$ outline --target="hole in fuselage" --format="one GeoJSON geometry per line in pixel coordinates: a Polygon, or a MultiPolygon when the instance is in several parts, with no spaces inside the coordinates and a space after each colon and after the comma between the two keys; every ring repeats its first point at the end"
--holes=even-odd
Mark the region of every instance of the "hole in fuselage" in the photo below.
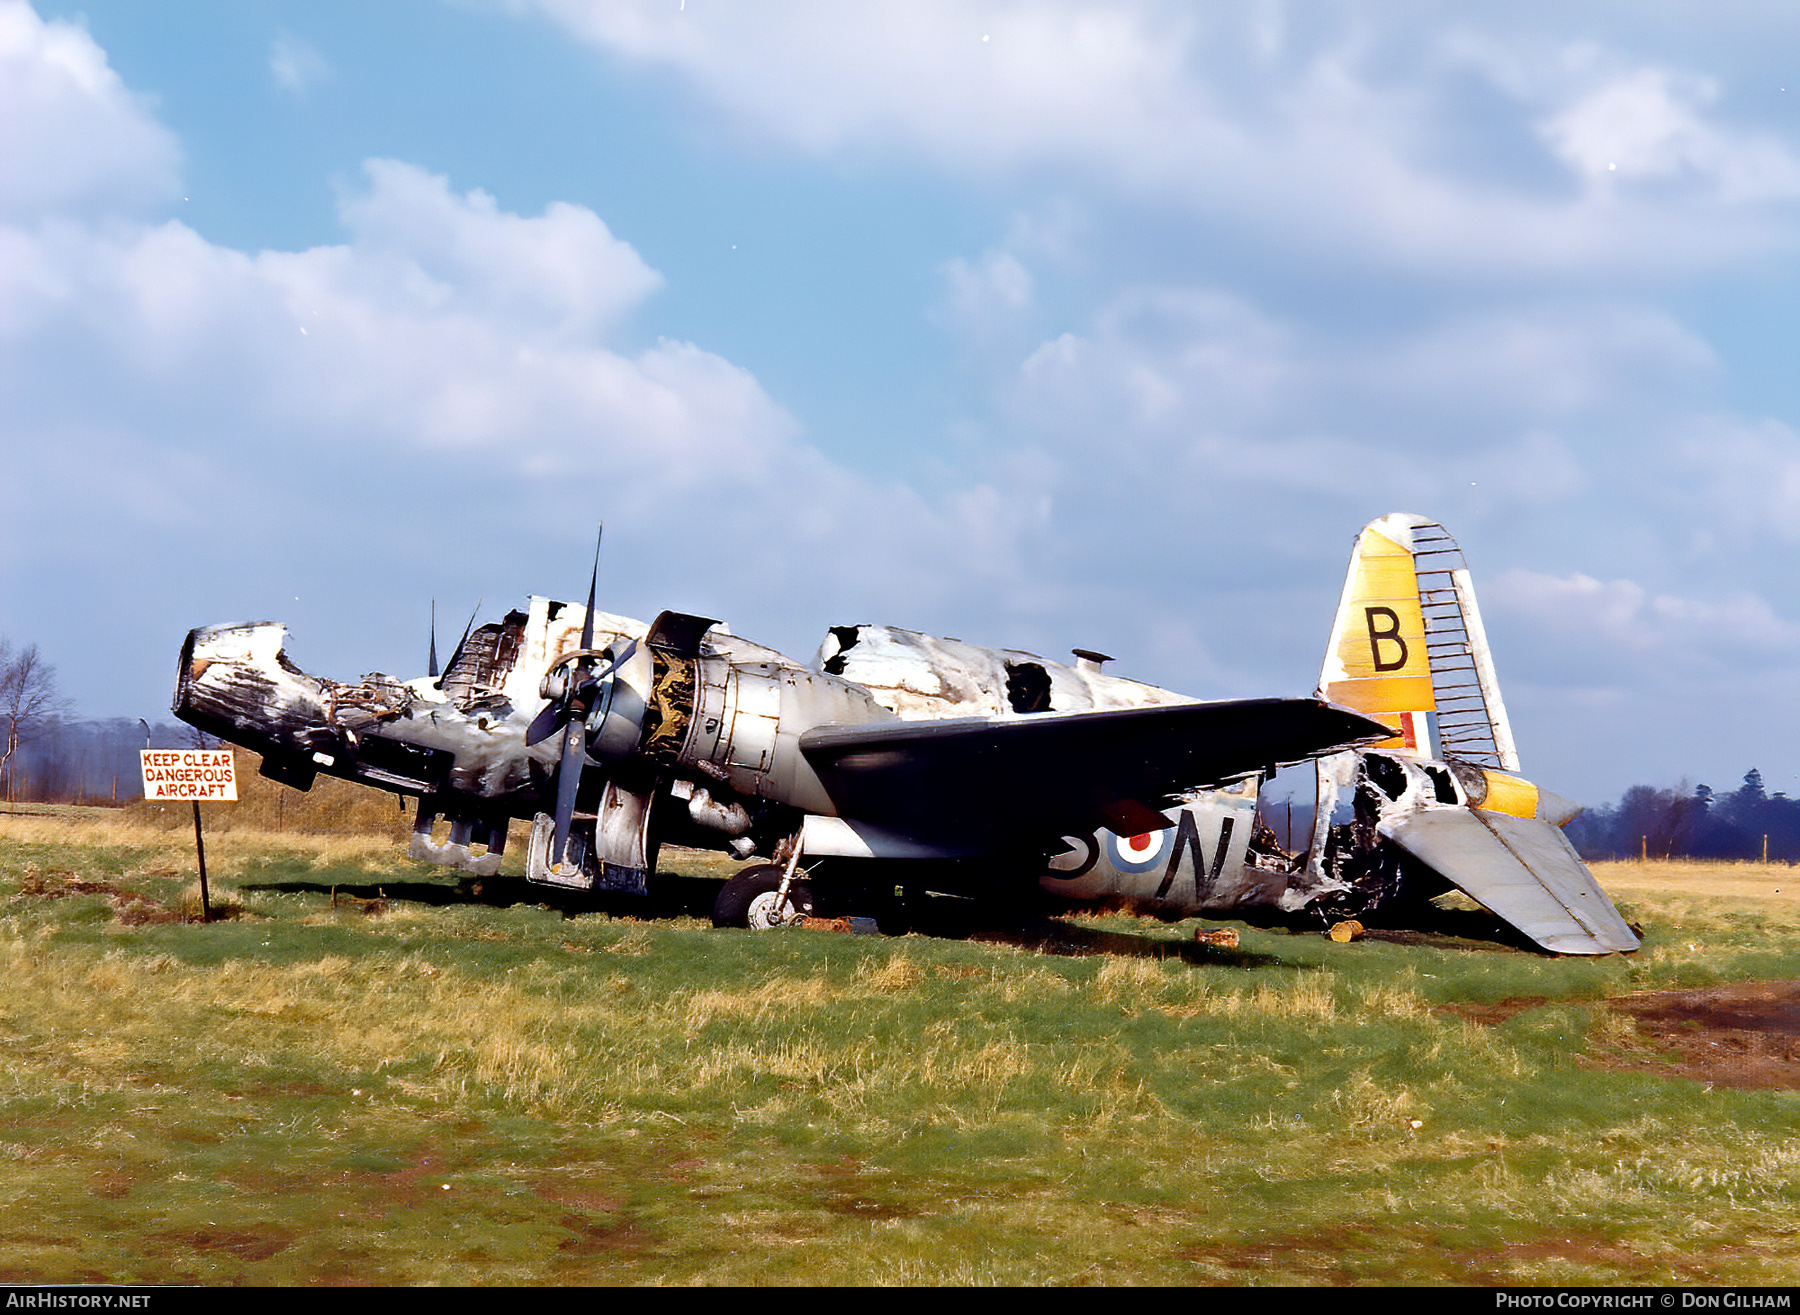
{"type": "Polygon", "coordinates": [[[1020,714],[1050,711],[1051,681],[1045,668],[1037,663],[1025,662],[1007,662],[1007,697],[1013,711],[1020,714]]]}
{"type": "Polygon", "coordinates": [[[1398,762],[1382,755],[1370,753],[1365,758],[1365,770],[1369,780],[1390,800],[1397,800],[1405,792],[1407,781],[1405,772],[1398,762]]]}
{"type": "Polygon", "coordinates": [[[860,641],[860,626],[834,626],[829,629],[830,636],[836,641],[837,651],[825,660],[822,668],[826,673],[841,676],[845,669],[845,653],[860,641]]]}

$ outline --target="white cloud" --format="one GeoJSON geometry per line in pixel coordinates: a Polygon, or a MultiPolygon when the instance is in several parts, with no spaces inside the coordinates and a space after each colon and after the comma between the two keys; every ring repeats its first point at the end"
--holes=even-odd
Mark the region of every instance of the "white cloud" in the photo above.
{"type": "Polygon", "coordinates": [[[387,284],[387,295],[425,314],[462,314],[521,337],[550,336],[571,341],[604,336],[663,282],[630,245],[613,237],[603,220],[585,207],[554,201],[541,216],[528,218],[500,211],[495,198],[479,189],[454,197],[445,178],[397,161],[371,160],[365,166],[370,189],[342,198],[339,209],[360,260],[344,274],[352,285],[387,284]]]}
{"type": "Polygon", "coordinates": [[[1698,671],[1740,673],[1750,668],[1787,667],[1800,647],[1800,624],[1782,618],[1767,599],[1742,589],[1719,597],[1696,598],[1658,592],[1630,579],[1601,580],[1579,573],[1561,577],[1514,568],[1483,587],[1483,607],[1505,617],[1538,645],[1554,649],[1567,666],[1588,666],[1590,676],[1605,669],[1619,685],[1640,684],[1646,666],[1664,668],[1670,676],[1686,677],[1698,671]]]}
{"type": "MultiPolygon", "coordinates": [[[[174,183],[174,143],[126,92],[86,33],[0,0],[0,104],[20,107],[33,131],[8,138],[14,158],[54,142],[63,182],[23,184],[9,169],[11,220],[0,216],[0,375],[9,499],[0,565],[15,600],[69,590],[93,601],[62,622],[77,653],[110,650],[83,618],[163,643],[169,626],[218,619],[169,599],[224,589],[230,608],[288,614],[293,594],[381,616],[366,635],[339,631],[346,652],[390,628],[395,567],[443,557],[503,561],[509,589],[555,589],[542,548],[608,519],[614,549],[642,566],[631,587],[759,629],[756,618],[788,613],[817,624],[823,598],[852,615],[899,595],[920,600],[1005,594],[1021,569],[1010,547],[1022,514],[1009,496],[975,485],[933,507],[910,489],[848,473],[804,442],[797,423],[744,368],[688,341],[632,342],[628,322],[663,279],[590,209],[559,201],[535,216],[510,213],[492,196],[397,160],[369,161],[365,184],[339,199],[346,241],[301,251],[237,251],[179,222],[148,222],[131,208],[174,183]],[[982,544],[988,565],[962,561],[969,544],[982,544]]],[[[161,649],[132,660],[161,684],[161,649]]],[[[80,689],[82,659],[65,671],[80,689]]]]}
{"type": "Polygon", "coordinates": [[[1352,351],[1345,377],[1387,394],[1403,393],[1441,415],[1549,420],[1593,413],[1616,405],[1622,396],[1654,394],[1662,402],[1716,376],[1718,362],[1709,346],[1667,313],[1646,305],[1587,301],[1547,300],[1486,312],[1464,312],[1402,344],[1352,351]]]}
{"type": "Polygon", "coordinates": [[[1784,559],[1800,538],[1800,435],[1788,425],[1772,419],[1750,424],[1728,416],[1703,418],[1680,437],[1669,475],[1687,494],[1694,516],[1693,529],[1703,536],[1695,541],[1695,547],[1731,553],[1733,559],[1753,563],[1768,555],[1770,541],[1777,546],[1776,571],[1788,575],[1784,559]]]}
{"type": "Polygon", "coordinates": [[[1411,10],[1346,3],[1313,10],[1303,32],[1260,9],[1195,8],[1162,0],[928,0],[873,6],[799,0],[755,6],[673,6],[654,0],[520,0],[612,55],[676,69],[735,126],[814,154],[896,149],[964,176],[1025,175],[1046,166],[1079,172],[1085,187],[1218,217],[1327,257],[1347,255],[1485,280],[1533,271],[1665,275],[1792,243],[1782,217],[1800,193],[1800,157],[1772,131],[1735,128],[1715,117],[1710,79],[1620,51],[1548,41],[1531,33],[1543,16],[1419,40],[1411,10]],[[1538,156],[1532,182],[1512,181],[1490,160],[1441,159],[1446,127],[1467,114],[1459,79],[1475,77],[1504,109],[1513,137],[1538,156]]]}
{"type": "Polygon", "coordinates": [[[127,90],[85,29],[63,22],[44,22],[24,0],[0,0],[0,218],[29,219],[47,214],[139,212],[176,194],[179,153],[174,139],[127,90]]]}
{"type": "Polygon", "coordinates": [[[301,96],[312,86],[330,76],[332,70],[322,53],[308,41],[282,29],[272,42],[269,66],[277,86],[294,95],[301,96]]]}
{"type": "Polygon", "coordinates": [[[1710,376],[1716,362],[1705,346],[1660,312],[1624,305],[1572,305],[1559,301],[1460,316],[1385,334],[1341,334],[1278,319],[1243,300],[1214,290],[1162,288],[1123,292],[1099,312],[1086,334],[1065,333],[1032,351],[1004,391],[1013,429],[1074,463],[1080,454],[1104,451],[1106,474],[1080,477],[1088,491],[1114,477],[1141,486],[1186,476],[1273,496],[1428,503],[1460,487],[1479,486],[1487,505],[1520,507],[1568,499],[1587,486],[1589,464],[1609,462],[1621,442],[1631,442],[1638,466],[1652,455],[1661,469],[1674,451],[1668,419],[1654,433],[1616,434],[1621,396],[1635,398],[1628,415],[1668,409],[1710,376]]]}
{"type": "Polygon", "coordinates": [[[1705,108],[1718,97],[1713,81],[1657,67],[1640,67],[1623,72],[1580,94],[1545,120],[1541,129],[1553,148],[1589,186],[1611,192],[1636,183],[1690,177],[1727,204],[1791,198],[1800,193],[1800,168],[1791,152],[1772,133],[1731,130],[1704,119],[1705,108]]]}
{"type": "Polygon", "coordinates": [[[946,291],[937,317],[959,334],[978,341],[989,339],[1013,326],[1033,304],[1034,280],[1029,270],[1008,250],[991,250],[973,264],[959,257],[946,262],[939,270],[946,291]]]}
{"type": "Polygon", "coordinates": [[[1559,575],[1514,569],[1478,582],[1487,626],[1528,771],[1543,784],[1586,781],[1590,800],[1600,801],[1634,783],[1672,784],[1678,780],[1730,780],[1754,761],[1789,780],[1793,761],[1779,732],[1800,710],[1795,694],[1794,653],[1800,650],[1800,626],[1767,597],[1742,586],[1701,596],[1662,590],[1630,578],[1601,579],[1582,573],[1559,575]]]}
{"type": "MultiPolygon", "coordinates": [[[[736,620],[753,635],[772,613],[818,619],[823,598],[853,614],[897,592],[922,600],[1004,589],[1017,565],[1007,552],[1011,507],[975,491],[934,509],[909,488],[862,479],[803,443],[796,421],[741,367],[690,342],[626,345],[622,325],[662,280],[588,209],[557,203],[536,217],[507,213],[485,192],[455,193],[444,179],[398,161],[371,161],[368,189],[343,201],[348,242],[296,252],[247,253],[216,245],[179,222],[68,221],[0,227],[0,390],[7,398],[5,445],[12,498],[0,536],[5,576],[39,591],[91,555],[62,545],[70,525],[106,525],[106,539],[156,545],[120,564],[107,589],[123,593],[94,615],[149,635],[167,628],[168,617],[136,615],[172,586],[158,575],[176,561],[205,561],[204,578],[237,583],[231,606],[290,615],[282,584],[348,608],[379,606],[395,561],[413,553],[494,555],[510,562],[509,588],[554,589],[540,545],[607,520],[644,572],[632,585],[736,620]],[[991,567],[958,568],[971,542],[993,547],[991,567]]],[[[346,651],[381,635],[340,635],[346,651]]],[[[97,633],[72,640],[101,649],[97,633]]],[[[143,658],[160,674],[163,654],[143,658]]]]}
{"type": "Polygon", "coordinates": [[[515,474],[613,474],[677,486],[703,480],[720,464],[749,470],[792,441],[794,425],[745,372],[689,344],[663,343],[632,354],[608,346],[608,334],[661,280],[585,208],[557,204],[536,218],[505,214],[482,192],[455,197],[444,179],[393,161],[373,161],[370,191],[343,203],[352,238],[348,245],[251,255],[212,245],[184,225],[63,227],[37,235],[14,229],[5,238],[31,277],[0,286],[0,322],[18,332],[9,345],[42,372],[18,381],[17,407],[45,425],[105,407],[121,425],[147,401],[211,414],[203,428],[178,436],[183,445],[243,426],[318,454],[378,444],[405,452],[464,451],[515,474]],[[73,362],[62,350],[72,336],[84,346],[73,362]]]}

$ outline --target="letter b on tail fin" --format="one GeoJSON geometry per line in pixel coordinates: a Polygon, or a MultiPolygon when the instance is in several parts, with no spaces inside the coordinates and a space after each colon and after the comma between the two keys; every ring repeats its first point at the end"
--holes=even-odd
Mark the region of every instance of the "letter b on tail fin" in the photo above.
{"type": "Polygon", "coordinates": [[[1365,605],[1363,609],[1368,626],[1369,643],[1375,672],[1382,673],[1404,670],[1410,651],[1400,632],[1399,615],[1390,607],[1365,605]],[[1383,640],[1398,650],[1389,649],[1391,660],[1383,662],[1383,640]]]}

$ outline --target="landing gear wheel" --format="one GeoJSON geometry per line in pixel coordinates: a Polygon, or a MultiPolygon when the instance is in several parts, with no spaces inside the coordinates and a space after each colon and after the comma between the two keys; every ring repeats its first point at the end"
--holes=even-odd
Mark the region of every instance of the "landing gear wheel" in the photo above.
{"type": "Polygon", "coordinates": [[[787,904],[778,904],[778,889],[754,896],[747,912],[747,926],[753,930],[769,930],[787,926],[812,915],[813,903],[810,889],[805,882],[795,881],[790,886],[787,904]]]}
{"type": "Polygon", "coordinates": [[[719,928],[737,927],[763,930],[787,925],[800,917],[811,916],[814,906],[809,884],[797,879],[790,886],[786,907],[777,907],[777,897],[785,868],[776,864],[758,864],[741,870],[726,883],[716,900],[713,911],[713,925],[719,928]]]}

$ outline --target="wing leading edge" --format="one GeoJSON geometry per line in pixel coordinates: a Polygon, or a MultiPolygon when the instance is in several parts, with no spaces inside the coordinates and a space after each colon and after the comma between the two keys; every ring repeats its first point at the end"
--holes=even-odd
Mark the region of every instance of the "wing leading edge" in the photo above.
{"type": "Polygon", "coordinates": [[[996,852],[1055,836],[1106,827],[1135,833],[1169,824],[1156,811],[1169,797],[1186,790],[1221,785],[1272,764],[1294,762],[1392,734],[1383,724],[1318,698],[1221,701],[1115,710],[814,727],[800,738],[800,748],[843,817],[916,837],[949,853],[996,852]]]}

